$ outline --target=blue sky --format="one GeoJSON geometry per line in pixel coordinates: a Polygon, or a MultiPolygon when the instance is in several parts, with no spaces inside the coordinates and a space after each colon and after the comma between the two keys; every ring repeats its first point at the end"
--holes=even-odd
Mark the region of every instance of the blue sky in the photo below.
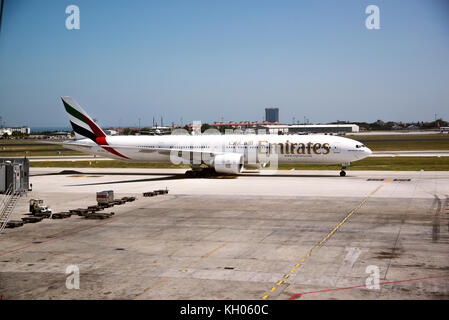
{"type": "Polygon", "coordinates": [[[265,107],[279,106],[281,122],[307,119],[314,123],[341,120],[356,121],[395,120],[399,121],[434,120],[434,114],[449,120],[449,3],[444,0],[374,0],[216,1],[155,1],[5,0],[2,28],[0,35],[0,114],[8,125],[51,126],[64,126],[68,124],[59,96],[70,95],[104,126],[137,125],[140,117],[142,126],[151,124],[153,116],[159,121],[162,115],[165,123],[198,120],[205,122],[239,120],[263,120],[265,107]],[[81,30],[67,30],[65,26],[65,8],[72,3],[80,7],[81,30]],[[365,29],[365,8],[371,4],[379,5],[381,30],[365,29]]]}

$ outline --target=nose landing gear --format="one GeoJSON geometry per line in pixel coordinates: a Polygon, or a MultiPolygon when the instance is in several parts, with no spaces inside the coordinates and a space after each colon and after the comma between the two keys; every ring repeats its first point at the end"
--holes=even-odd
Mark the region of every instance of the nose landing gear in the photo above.
{"type": "Polygon", "coordinates": [[[350,165],[350,163],[343,163],[342,166],[342,170],[340,172],[340,176],[342,177],[346,176],[346,170],[345,172],[346,167],[350,165]]]}

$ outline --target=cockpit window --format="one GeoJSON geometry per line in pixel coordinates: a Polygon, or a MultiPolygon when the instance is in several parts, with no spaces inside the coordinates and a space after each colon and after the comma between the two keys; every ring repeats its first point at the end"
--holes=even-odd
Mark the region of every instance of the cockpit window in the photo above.
{"type": "Polygon", "coordinates": [[[363,145],[356,145],[356,148],[363,148],[366,146],[362,144],[363,145]]]}

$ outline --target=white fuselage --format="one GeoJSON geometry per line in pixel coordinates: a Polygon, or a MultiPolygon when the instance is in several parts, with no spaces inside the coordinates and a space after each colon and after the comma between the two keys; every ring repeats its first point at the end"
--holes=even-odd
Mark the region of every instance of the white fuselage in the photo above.
{"type": "Polygon", "coordinates": [[[177,135],[155,136],[106,136],[107,145],[99,145],[89,139],[64,142],[64,147],[79,151],[113,159],[140,162],[170,162],[174,152],[179,155],[189,153],[194,154],[209,155],[239,153],[244,155],[245,166],[250,166],[254,163],[265,164],[275,157],[280,164],[289,163],[350,164],[348,163],[365,158],[371,154],[371,150],[359,142],[351,139],[336,136],[326,135],[231,135],[177,135]]]}

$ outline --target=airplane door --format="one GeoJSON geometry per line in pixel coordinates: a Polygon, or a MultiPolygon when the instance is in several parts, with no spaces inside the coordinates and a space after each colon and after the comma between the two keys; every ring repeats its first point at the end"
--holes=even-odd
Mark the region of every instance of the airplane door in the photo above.
{"type": "Polygon", "coordinates": [[[333,152],[337,154],[339,154],[341,152],[341,148],[339,143],[335,143],[334,145],[333,143],[333,152]]]}
{"type": "Polygon", "coordinates": [[[260,141],[259,144],[258,149],[258,153],[263,154],[268,154],[269,152],[269,143],[266,141],[260,141]]]}
{"type": "Polygon", "coordinates": [[[21,183],[20,166],[18,165],[14,165],[13,175],[14,179],[14,191],[20,190],[21,183]]]}

